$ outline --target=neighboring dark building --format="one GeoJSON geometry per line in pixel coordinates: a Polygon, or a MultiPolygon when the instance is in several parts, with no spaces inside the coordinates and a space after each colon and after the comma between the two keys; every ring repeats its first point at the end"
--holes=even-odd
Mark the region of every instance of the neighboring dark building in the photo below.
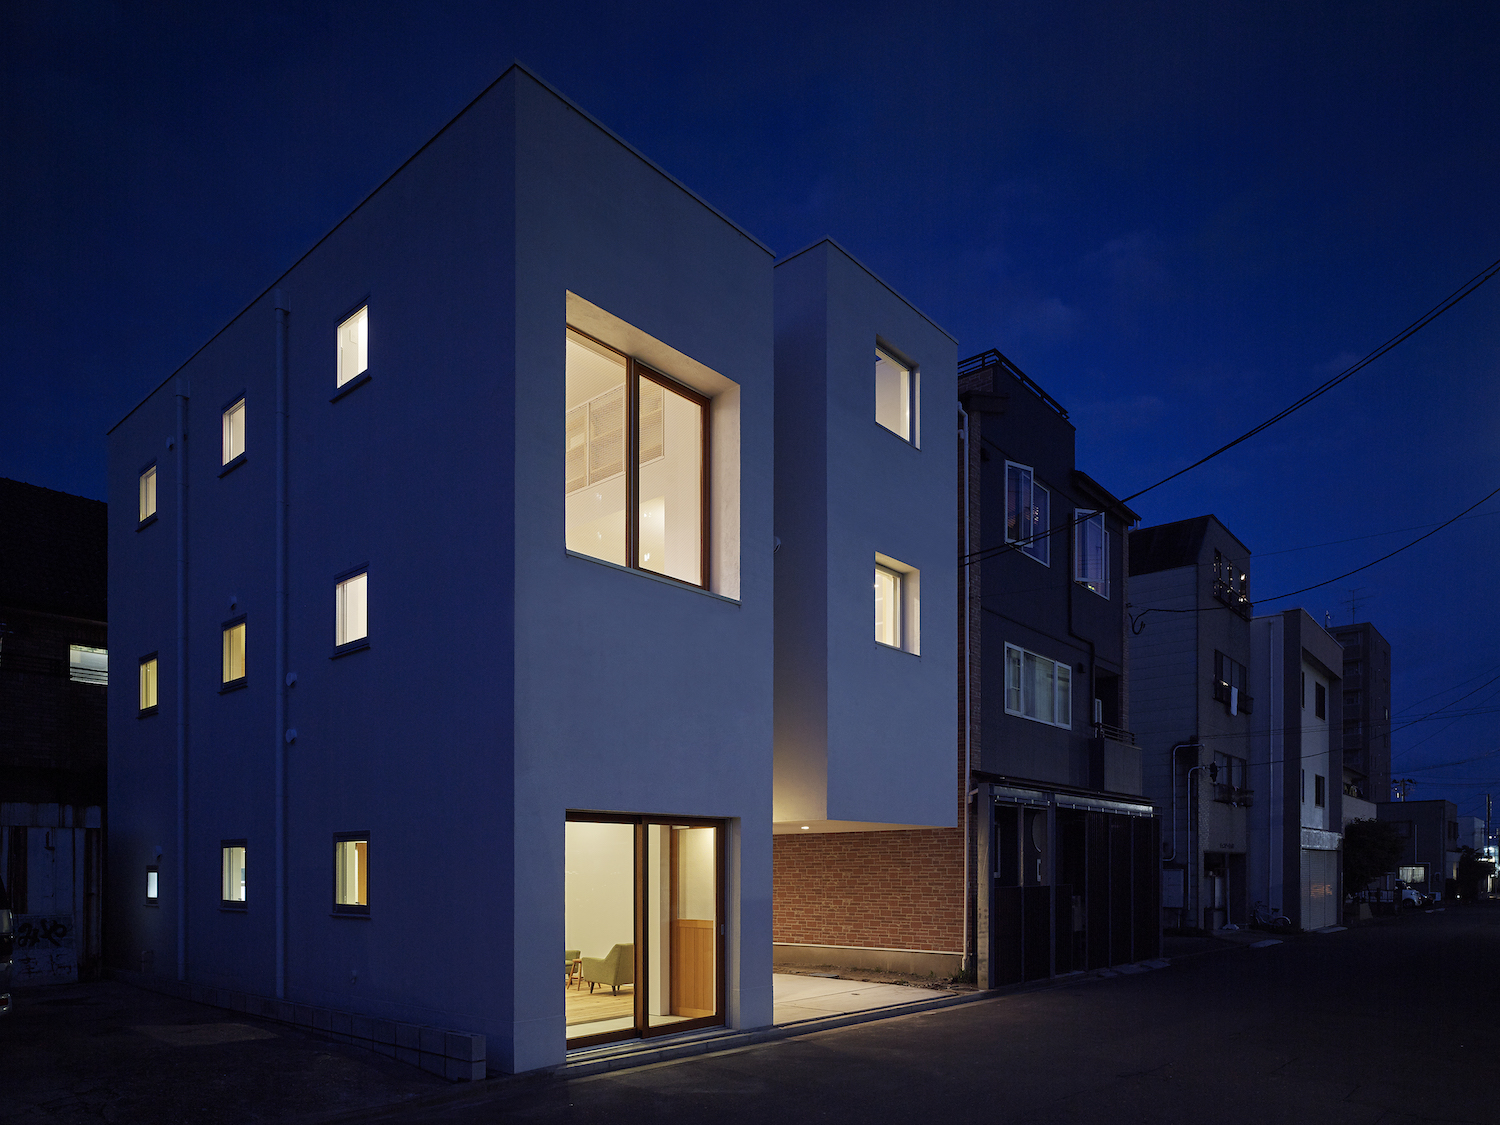
{"type": "Polygon", "coordinates": [[[1250,551],[1213,514],[1131,531],[1129,545],[1132,630],[1130,637],[1131,723],[1145,756],[1145,791],[1163,812],[1162,917],[1166,927],[1217,929],[1228,923],[1245,925],[1251,905],[1247,868],[1249,812],[1257,798],[1248,776],[1252,725],[1260,717],[1259,702],[1250,686],[1250,551]]]}
{"type": "Polygon", "coordinates": [[[19,986],[72,980],[98,972],[102,808],[106,789],[106,504],[8,479],[0,479],[0,872],[12,896],[18,935],[14,983],[19,986]]]}
{"type": "Polygon", "coordinates": [[[1298,927],[1310,931],[1341,922],[1341,854],[1343,819],[1341,744],[1342,725],[1341,650],[1336,640],[1301,608],[1253,618],[1250,689],[1256,697],[1256,719],[1250,742],[1250,784],[1257,794],[1250,818],[1250,894],[1282,912],[1298,927]]]}
{"type": "Polygon", "coordinates": [[[1406,843],[1406,851],[1397,868],[1396,876],[1423,890],[1436,894],[1445,892],[1447,880],[1455,878],[1461,843],[1458,831],[1458,821],[1455,803],[1440,799],[1381,802],[1377,806],[1377,819],[1395,824],[1406,843]]]}
{"type": "Polygon", "coordinates": [[[1141,752],[1129,730],[1126,588],[1128,530],[1138,516],[1075,466],[1075,431],[1062,406],[996,350],[966,359],[959,367],[960,400],[968,416],[968,588],[970,790],[976,790],[977,902],[975,925],[978,979],[981,988],[1155,957],[1160,951],[1159,824],[1143,787],[1141,752]]]}
{"type": "Polygon", "coordinates": [[[1373,803],[1387,802],[1392,796],[1390,779],[1391,769],[1390,721],[1391,687],[1390,645],[1370,622],[1335,627],[1329,630],[1343,648],[1343,785],[1346,796],[1373,803]]]}

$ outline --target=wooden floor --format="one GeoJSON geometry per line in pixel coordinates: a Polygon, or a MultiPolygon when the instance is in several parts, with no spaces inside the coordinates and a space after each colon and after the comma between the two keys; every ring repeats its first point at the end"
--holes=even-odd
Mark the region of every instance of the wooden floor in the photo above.
{"type": "Polygon", "coordinates": [[[581,988],[575,984],[566,989],[566,1022],[569,1026],[587,1022],[633,1016],[635,999],[633,987],[629,985],[621,986],[618,993],[612,993],[608,986],[596,986],[591,995],[586,982],[581,988]]]}

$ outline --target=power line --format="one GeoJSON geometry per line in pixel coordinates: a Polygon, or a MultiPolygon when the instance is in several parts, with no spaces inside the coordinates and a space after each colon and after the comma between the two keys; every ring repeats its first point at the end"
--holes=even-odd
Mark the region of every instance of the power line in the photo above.
{"type": "Polygon", "coordinates": [[[1357,362],[1318,386],[1290,405],[1257,426],[1196,461],[1155,483],[1124,498],[1121,502],[1127,503],[1187,473],[1246,441],[1327,393],[1425,327],[1477,289],[1500,271],[1500,258],[1471,278],[1427,312],[1357,362]]]}
{"type": "MultiPolygon", "coordinates": [[[[1203,457],[1166,477],[1122,499],[1120,503],[1125,504],[1187,473],[1246,441],[1324,395],[1431,323],[1500,272],[1499,258],[1468,280],[1421,316],[1355,363],[1316,387],[1285,408],[1255,427],[1203,457]]],[[[1021,547],[1081,522],[1081,517],[1031,535],[986,548],[963,557],[961,566],[971,565],[999,553],[1021,547]]]]}

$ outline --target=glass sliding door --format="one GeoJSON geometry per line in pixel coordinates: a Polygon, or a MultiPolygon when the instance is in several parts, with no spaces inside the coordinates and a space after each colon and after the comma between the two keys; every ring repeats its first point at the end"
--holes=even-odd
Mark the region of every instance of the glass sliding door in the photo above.
{"type": "Polygon", "coordinates": [[[723,874],[724,828],[721,823],[694,819],[614,816],[569,813],[566,828],[566,1022],[569,1048],[723,1024],[723,874]]]}

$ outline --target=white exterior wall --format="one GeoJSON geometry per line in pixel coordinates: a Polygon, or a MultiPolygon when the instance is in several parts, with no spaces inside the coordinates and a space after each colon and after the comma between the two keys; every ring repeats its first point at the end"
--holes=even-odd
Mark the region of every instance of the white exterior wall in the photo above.
{"type": "Polygon", "coordinates": [[[1250,781],[1257,801],[1249,811],[1248,824],[1249,845],[1247,862],[1250,900],[1286,910],[1290,907],[1284,877],[1286,780],[1283,760],[1286,744],[1283,729],[1286,701],[1284,697],[1284,619],[1279,615],[1254,618],[1251,623],[1250,683],[1257,710],[1250,740],[1250,781]]]}
{"type": "Polygon", "coordinates": [[[884,827],[953,826],[956,821],[957,584],[953,565],[957,533],[956,344],[835,244],[825,241],[777,265],[777,536],[777,672],[776,831],[858,830],[884,827]],[[873,576],[877,553],[916,569],[920,576],[920,640],[916,654],[880,644],[874,638],[873,576]],[[912,444],[875,421],[875,350],[878,342],[919,372],[918,443],[912,444]]]}
{"type": "MultiPolygon", "coordinates": [[[[1301,670],[1306,679],[1305,698],[1302,702],[1300,716],[1302,751],[1300,761],[1300,775],[1305,773],[1305,783],[1301,787],[1301,826],[1328,831],[1330,827],[1328,812],[1328,787],[1335,783],[1329,774],[1329,734],[1326,703],[1324,718],[1317,717],[1315,707],[1316,685],[1323,686],[1326,701],[1329,686],[1325,677],[1321,676],[1313,665],[1303,660],[1301,670]],[[1316,776],[1325,778],[1325,803],[1320,808],[1316,803],[1316,776]]],[[[1333,830],[1339,830],[1342,826],[1335,825],[1333,830]]],[[[1342,785],[1342,776],[1336,781],[1342,785]]]]}
{"type": "Polygon", "coordinates": [[[159,714],[137,719],[133,689],[110,694],[111,963],[137,969],[138,952],[153,949],[157,972],[262,995],[275,995],[275,760],[286,753],[286,997],[299,1002],[488,1034],[491,1066],[522,1071],[564,1059],[563,995],[554,972],[563,941],[565,812],[583,809],[721,817],[728,821],[726,912],[728,1022],[739,1027],[770,1023],[771,559],[771,261],[768,252],[524,72],[513,68],[278,282],[291,301],[288,496],[288,688],[285,744],[274,714],[275,525],[274,314],[269,294],[255,302],[112,432],[110,482],[112,645],[128,675],[138,655],[159,651],[159,714]],[[737,501],[738,542],[714,541],[714,595],[566,554],[563,527],[564,334],[571,291],[672,352],[644,357],[688,382],[716,374],[713,426],[737,428],[737,443],[714,441],[714,528],[729,528],[737,501]],[[331,917],[333,832],[370,833],[370,915],[331,917]],[[368,563],[370,648],[332,659],[334,575],[368,563]],[[186,389],[188,652],[176,652],[176,392],[186,389]],[[370,381],[334,403],[337,323],[362,300],[370,303],[370,381]],[[247,394],[247,462],[221,478],[218,413],[239,392],[247,394]],[[220,695],[220,623],[247,614],[247,687],[220,695]],[[219,910],[219,842],[248,840],[246,910],[219,910]],[[159,461],[159,521],[136,531],[136,474],[153,457],[159,461]],[[176,675],[187,662],[187,791],[178,802],[176,675]],[[136,885],[161,848],[161,906],[141,907],[136,885]],[[177,902],[187,903],[186,963],[175,964],[177,902]],[[187,849],[176,848],[178,808],[186,807],[187,849]]]}

